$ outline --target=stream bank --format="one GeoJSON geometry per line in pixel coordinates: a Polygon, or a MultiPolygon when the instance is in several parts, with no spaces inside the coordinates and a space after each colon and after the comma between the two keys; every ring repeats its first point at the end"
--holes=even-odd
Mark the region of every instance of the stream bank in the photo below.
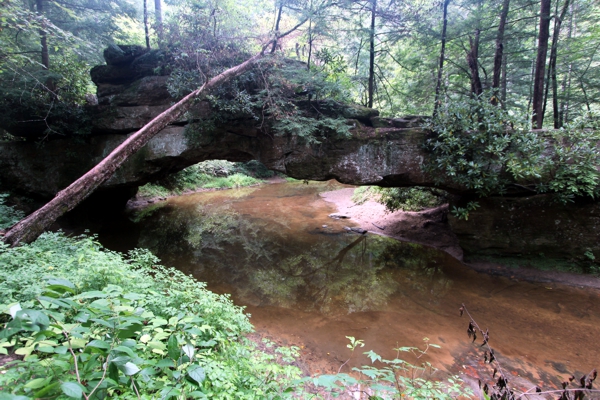
{"type": "MultiPolygon", "coordinates": [[[[506,277],[516,282],[520,280],[529,282],[550,283],[557,283],[581,288],[585,287],[600,289],[600,279],[595,275],[589,275],[556,270],[546,270],[530,267],[526,260],[521,262],[515,259],[508,260],[504,263],[501,259],[495,262],[476,257],[464,259],[463,251],[457,238],[447,221],[448,205],[438,207],[417,212],[408,212],[398,211],[391,213],[386,211],[385,206],[373,200],[369,200],[362,204],[355,204],[351,198],[355,188],[346,188],[320,194],[323,199],[334,204],[340,215],[347,216],[349,220],[358,224],[361,228],[373,233],[387,236],[399,240],[427,245],[444,251],[478,272],[506,277]]],[[[467,221],[462,224],[470,223],[467,221]]]]}

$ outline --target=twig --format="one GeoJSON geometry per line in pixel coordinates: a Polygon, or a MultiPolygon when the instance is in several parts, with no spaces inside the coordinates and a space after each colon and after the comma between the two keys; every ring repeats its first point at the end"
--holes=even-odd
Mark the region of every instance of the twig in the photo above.
{"type": "MultiPolygon", "coordinates": [[[[490,353],[490,362],[495,361],[498,368],[497,369],[501,377],[504,381],[504,388],[510,393],[508,386],[508,380],[500,363],[496,358],[493,350],[488,343],[489,338],[489,334],[483,331],[468,311],[464,303],[463,302],[461,309],[461,316],[463,311],[466,313],[470,320],[470,322],[473,326],[475,328],[480,332],[484,339],[484,343],[487,349],[490,353]]],[[[513,397],[511,395],[509,398],[513,397]]]]}
{"type": "Polygon", "coordinates": [[[140,399],[141,399],[140,395],[133,379],[133,376],[130,377],[132,384],[132,385],[136,394],[139,400],[140,399]]]}

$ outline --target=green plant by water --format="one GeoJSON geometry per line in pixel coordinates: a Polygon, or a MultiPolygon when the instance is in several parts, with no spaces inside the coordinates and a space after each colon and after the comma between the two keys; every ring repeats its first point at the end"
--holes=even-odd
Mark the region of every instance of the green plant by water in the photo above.
{"type": "Polygon", "coordinates": [[[255,185],[261,183],[263,179],[273,176],[275,173],[269,170],[263,165],[256,161],[251,161],[247,163],[236,163],[223,160],[209,160],[191,166],[155,184],[151,183],[145,185],[139,188],[139,194],[145,197],[165,197],[174,194],[180,194],[187,191],[191,191],[203,188],[211,188],[215,189],[230,188],[237,188],[255,185]]]}
{"type": "MultiPolygon", "coordinates": [[[[364,396],[369,399],[377,400],[390,399],[454,399],[460,397],[469,397],[474,394],[469,388],[464,386],[464,382],[457,376],[451,376],[444,380],[433,378],[437,370],[431,363],[422,360],[430,348],[439,348],[440,346],[429,342],[429,338],[424,338],[424,348],[410,347],[400,347],[395,349],[396,358],[389,360],[372,351],[365,352],[373,364],[378,363],[379,366],[369,365],[351,369],[358,377],[339,372],[333,375],[324,375],[313,378],[309,378],[305,380],[316,386],[324,388],[328,392],[335,395],[347,392],[358,394],[360,399],[364,396]],[[414,364],[404,360],[401,356],[412,356],[415,360],[414,364]]],[[[350,336],[346,336],[350,343],[347,346],[353,354],[356,349],[364,347],[364,341],[350,336]]],[[[352,355],[340,368],[344,366],[350,359],[352,355]]]]}
{"type": "Polygon", "coordinates": [[[394,188],[385,188],[374,186],[361,186],[354,190],[351,200],[356,204],[363,204],[369,200],[373,200],[383,204],[388,212],[394,212],[399,210],[406,211],[418,211],[439,206],[447,202],[447,195],[444,191],[434,188],[415,187],[405,188],[400,187],[394,188]]]}
{"type": "Polygon", "coordinates": [[[228,296],[211,293],[200,283],[178,271],[158,265],[156,257],[144,250],[133,250],[127,257],[105,250],[91,237],[69,238],[60,233],[45,233],[34,243],[16,248],[0,247],[0,304],[2,328],[0,332],[0,354],[6,354],[10,351],[25,358],[0,367],[0,386],[6,398],[38,398],[43,397],[80,398],[130,397],[227,398],[263,399],[281,395],[301,371],[282,360],[283,354],[296,354],[293,350],[270,354],[261,351],[243,336],[253,329],[242,309],[234,305],[228,296]]]}

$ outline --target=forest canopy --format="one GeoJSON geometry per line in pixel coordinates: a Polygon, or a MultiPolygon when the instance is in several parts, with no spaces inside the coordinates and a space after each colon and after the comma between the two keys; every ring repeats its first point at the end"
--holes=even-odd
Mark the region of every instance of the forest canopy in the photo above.
{"type": "Polygon", "coordinates": [[[172,1],[149,0],[2,0],[0,23],[0,71],[1,125],[6,128],[19,119],[48,125],[49,130],[67,134],[80,128],[77,124],[48,124],[53,118],[71,122],[84,117],[80,107],[93,101],[94,88],[87,74],[91,66],[101,63],[102,50],[109,44],[136,44],[167,52],[175,69],[185,64],[189,72],[184,78],[194,84],[253,53],[269,39],[303,23],[297,30],[273,44],[272,51],[281,56],[302,61],[308,70],[318,70],[343,98],[379,109],[386,116],[409,114],[431,115],[439,107],[475,96],[485,96],[487,100],[512,113],[527,116],[535,127],[560,127],[587,112],[597,112],[600,83],[599,69],[600,29],[597,24],[600,8],[595,1],[547,0],[505,0],[501,2],[478,0],[418,0],[407,2],[391,0],[253,0],[239,1],[193,0],[172,1]]]}

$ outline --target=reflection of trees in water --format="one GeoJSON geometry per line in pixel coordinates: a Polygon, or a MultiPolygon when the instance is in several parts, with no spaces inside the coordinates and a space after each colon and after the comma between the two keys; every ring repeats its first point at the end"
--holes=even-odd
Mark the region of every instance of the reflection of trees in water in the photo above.
{"type": "Polygon", "coordinates": [[[411,298],[415,294],[420,294],[429,301],[437,302],[446,295],[452,286],[452,281],[444,273],[442,267],[444,259],[442,253],[436,249],[411,243],[401,242],[396,242],[386,247],[381,256],[381,262],[394,271],[394,278],[400,283],[400,291],[411,298]]]}
{"type": "Polygon", "coordinates": [[[370,249],[371,238],[365,236],[351,237],[352,241],[348,243],[348,237],[342,238],[343,243],[332,240],[310,247],[306,252],[283,258],[278,262],[254,272],[248,276],[251,290],[257,292],[270,303],[282,306],[290,306],[294,304],[302,304],[307,308],[327,312],[343,309],[349,312],[362,311],[381,307],[386,303],[387,299],[396,289],[396,283],[383,271],[381,266],[371,262],[374,249],[370,249]]]}
{"type": "Polygon", "coordinates": [[[263,303],[286,307],[299,306],[324,312],[353,312],[381,309],[392,294],[399,290],[404,291],[408,284],[412,291],[430,293],[436,297],[443,296],[450,284],[436,264],[439,252],[422,246],[399,242],[379,236],[346,234],[328,236],[316,245],[305,243],[279,224],[269,220],[250,218],[237,212],[229,205],[214,205],[200,204],[193,208],[183,208],[162,210],[147,221],[142,231],[141,245],[148,247],[165,260],[185,259],[187,265],[199,265],[199,270],[185,270],[186,273],[195,273],[199,279],[211,279],[213,283],[224,282],[236,286],[241,298],[261,298],[263,303]]]}

